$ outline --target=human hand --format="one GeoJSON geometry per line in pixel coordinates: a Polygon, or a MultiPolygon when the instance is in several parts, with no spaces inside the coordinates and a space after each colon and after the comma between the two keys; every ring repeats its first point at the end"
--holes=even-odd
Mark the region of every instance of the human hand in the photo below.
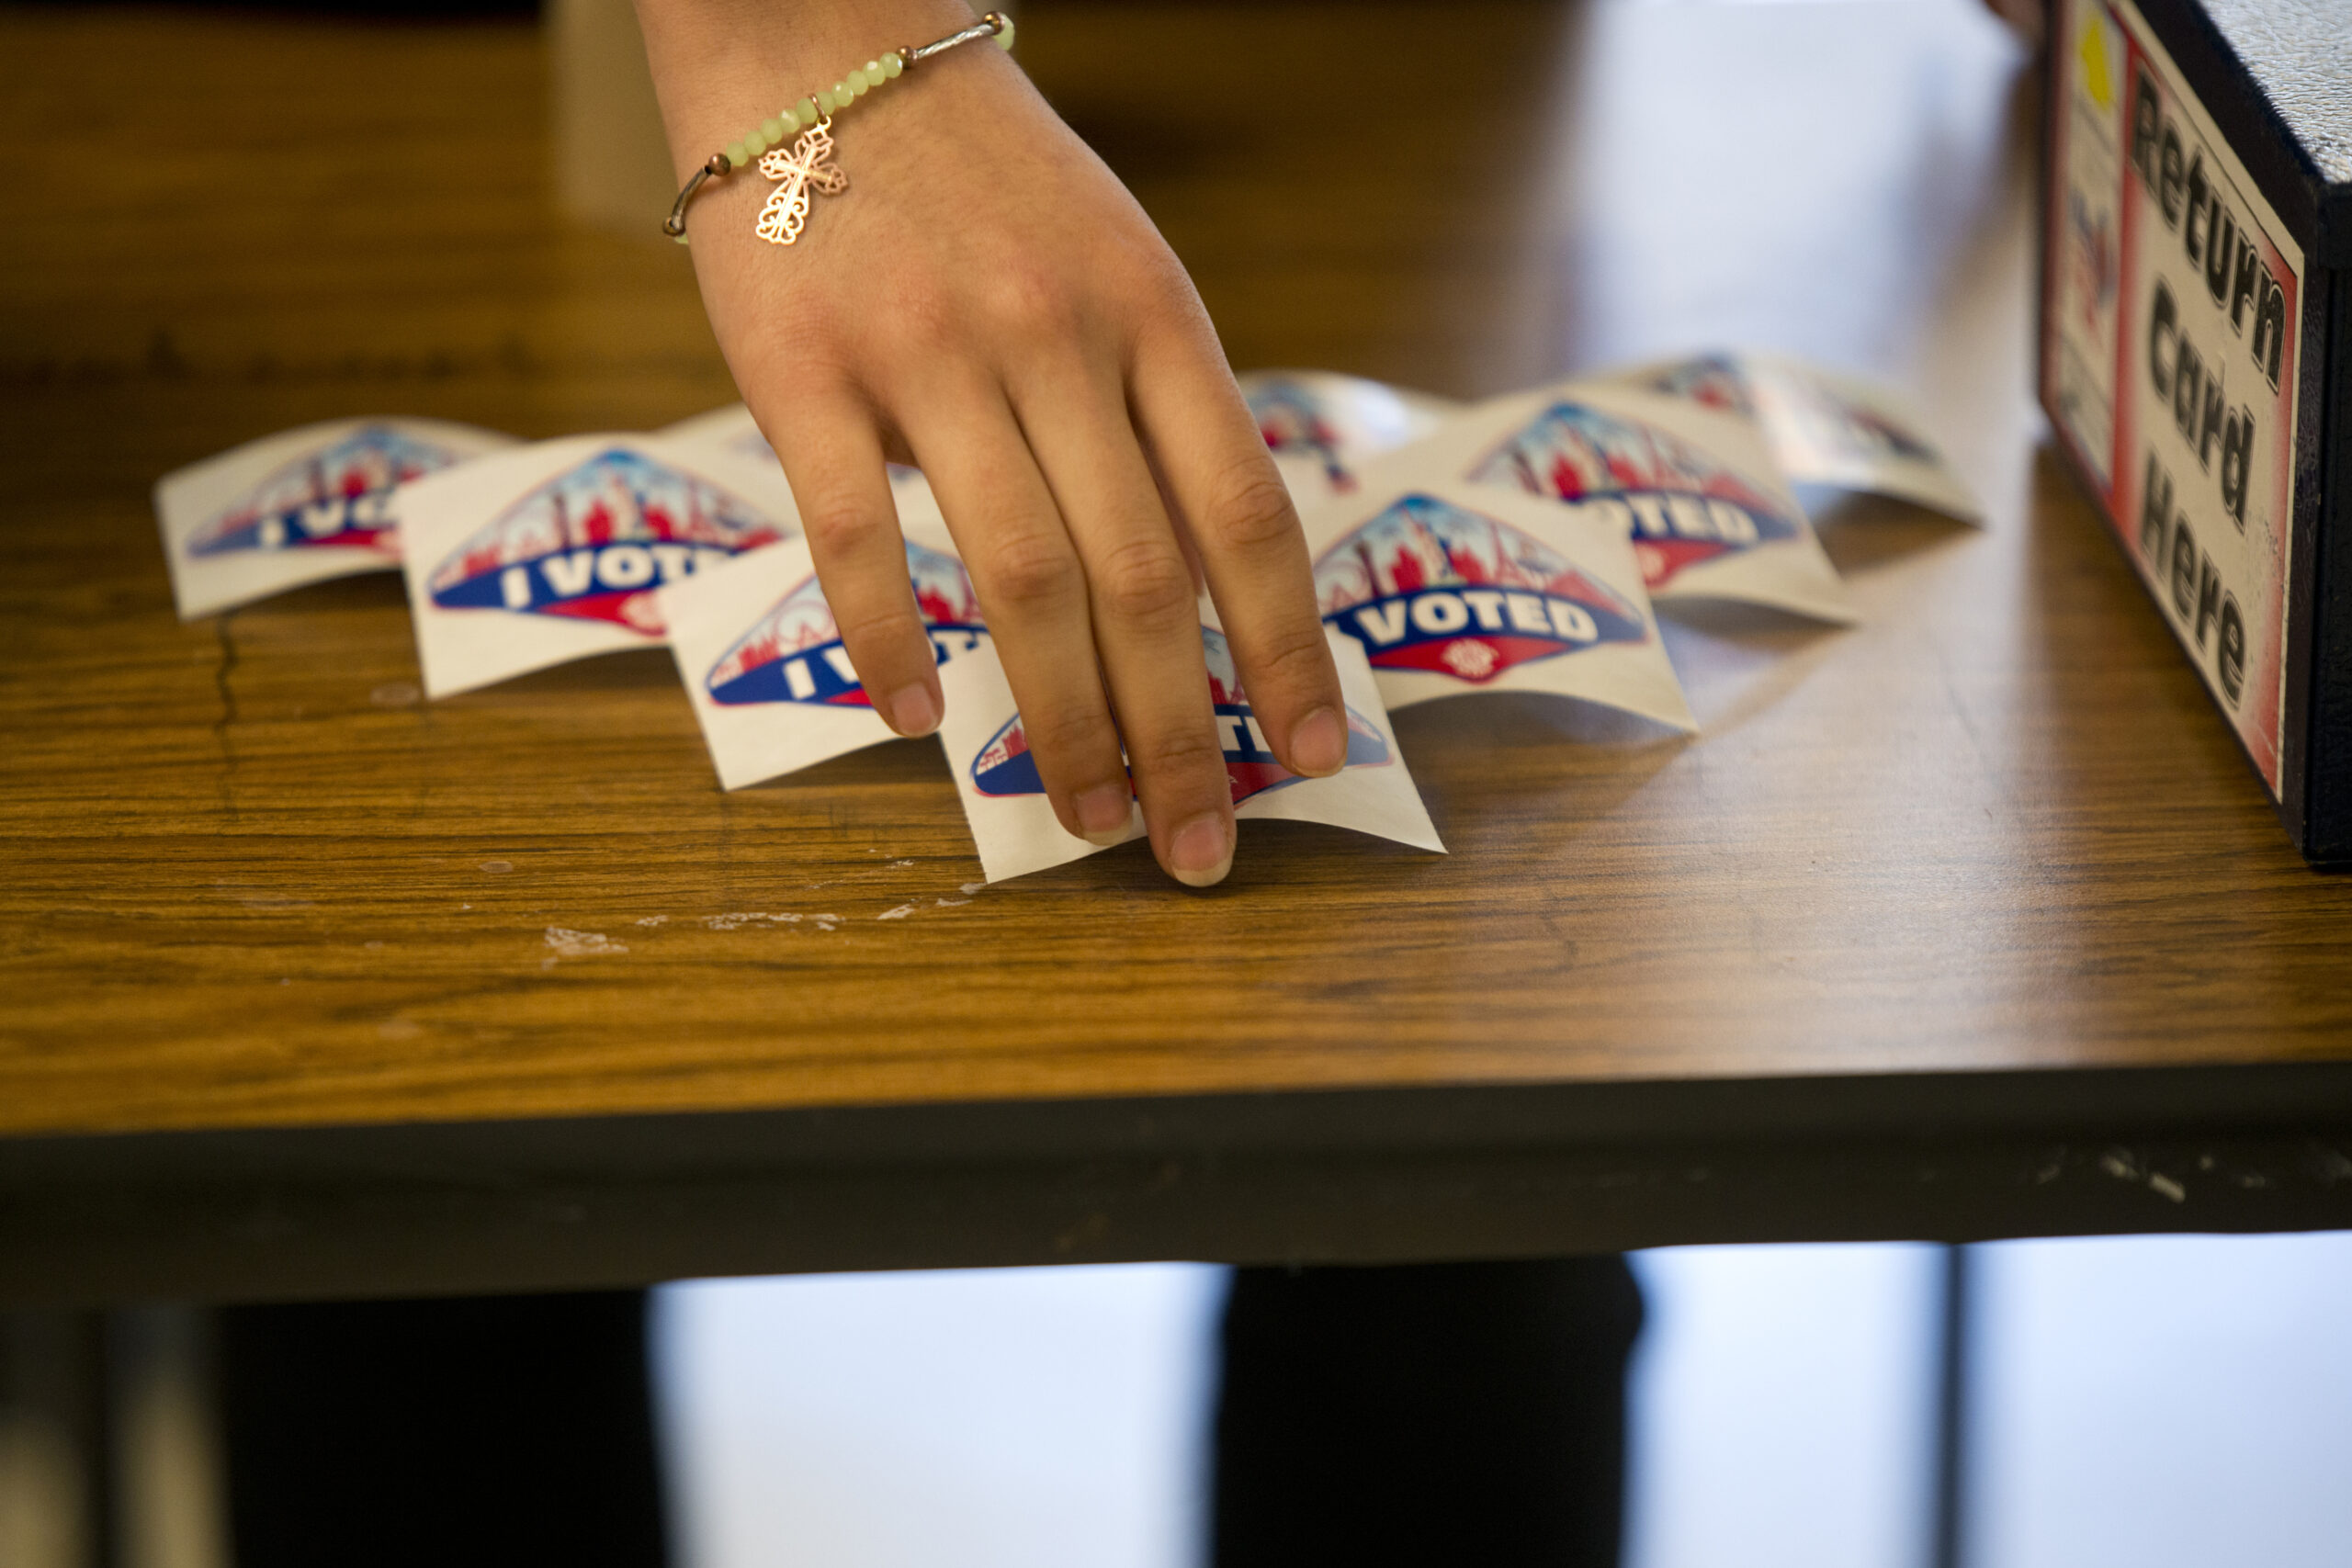
{"type": "MultiPolygon", "coordinates": [[[[815,196],[801,238],[788,249],[756,239],[753,220],[772,186],[752,173],[704,187],[686,220],[704,302],[737,383],[792,483],[830,606],[875,709],[903,735],[929,733],[943,711],[934,655],[913,601],[884,465],[886,456],[923,468],[973,579],[1057,818],[1069,831],[1102,842],[1123,836],[1131,818],[1128,761],[1156,857],[1171,876],[1198,886],[1222,879],[1235,843],[1231,795],[1204,669],[1195,599],[1204,574],[1269,745],[1293,773],[1328,776],[1344,762],[1347,730],[1298,521],[1189,280],[1138,205],[998,50],[983,42],[929,61],[835,120],[836,161],[851,181],[840,197],[815,196]]],[[[886,49],[928,42],[973,20],[957,0],[796,0],[784,16],[748,0],[639,0],[639,15],[681,180],[737,133],[886,49]]]]}

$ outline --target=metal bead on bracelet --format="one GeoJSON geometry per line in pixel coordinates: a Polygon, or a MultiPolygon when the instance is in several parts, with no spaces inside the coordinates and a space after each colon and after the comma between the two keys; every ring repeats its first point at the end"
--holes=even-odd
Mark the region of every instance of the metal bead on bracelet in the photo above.
{"type": "Polygon", "coordinates": [[[993,10],[972,26],[922,46],[889,51],[853,70],[831,86],[808,95],[713,154],[681,189],[662,227],[664,233],[686,244],[684,218],[687,204],[703,185],[756,158],[760,172],[778,183],[762,209],[754,230],[760,239],[787,246],[801,235],[810,210],[811,191],[832,196],[847,189],[847,175],[831,161],[833,115],[923,62],[966,43],[989,37],[1008,51],[1015,39],[1012,19],[993,10]],[[789,152],[783,149],[784,140],[797,135],[789,152]]]}

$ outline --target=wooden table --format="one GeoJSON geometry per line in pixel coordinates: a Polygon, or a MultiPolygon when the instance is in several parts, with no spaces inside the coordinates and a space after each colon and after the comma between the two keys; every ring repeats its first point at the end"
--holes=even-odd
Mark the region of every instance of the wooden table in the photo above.
{"type": "Polygon", "coordinates": [[[1143,197],[1196,275],[1237,363],[1329,365],[1467,395],[1661,346],[1739,338],[1837,358],[1914,385],[1993,511],[1983,534],[1881,504],[1848,505],[1825,530],[1868,623],[1843,633],[1763,616],[1678,622],[1668,636],[1704,733],[1686,741],[1589,712],[1498,697],[1410,711],[1398,731],[1452,854],[1439,859],[1323,829],[1250,824],[1231,882],[1204,896],[1168,884],[1136,847],[985,891],[936,748],[900,742],[731,796],[718,790],[665,654],[619,656],[424,705],[396,579],[347,581],[187,626],[174,619],[145,491],[164,469],[271,429],[347,412],[429,412],[537,435],[663,423],[732,397],[675,249],[570,225],[554,211],[540,46],[521,26],[379,26],[117,9],[0,11],[0,592],[14,654],[0,688],[0,1298],[393,1292],[628,1281],[732,1271],[1153,1258],[1382,1258],[1498,1255],[1700,1240],[2352,1224],[2352,883],[2307,872],[2101,525],[2045,452],[2028,389],[2033,82],[2018,53],[1962,9],[1896,5],[1706,8],[1084,6],[1024,11],[1024,62],[1143,197]],[[604,955],[560,953],[554,927],[605,934],[604,955]]]}

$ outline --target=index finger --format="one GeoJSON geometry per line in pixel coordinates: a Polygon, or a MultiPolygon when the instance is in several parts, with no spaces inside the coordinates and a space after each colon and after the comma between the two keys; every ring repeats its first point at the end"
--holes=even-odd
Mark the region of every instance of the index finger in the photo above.
{"type": "Polygon", "coordinates": [[[1294,505],[1224,361],[1204,324],[1196,331],[1167,330],[1138,344],[1130,375],[1136,421],[1175,512],[1197,552],[1253,710],[1279,761],[1293,773],[1317,777],[1338,773],[1345,761],[1348,735],[1338,674],[1324,636],[1306,543],[1294,505]]]}

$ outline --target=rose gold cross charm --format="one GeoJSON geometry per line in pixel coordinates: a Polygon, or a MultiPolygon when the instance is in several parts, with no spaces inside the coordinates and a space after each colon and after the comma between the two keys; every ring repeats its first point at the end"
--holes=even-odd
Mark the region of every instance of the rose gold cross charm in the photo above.
{"type": "Polygon", "coordinates": [[[766,152],[757,163],[760,172],[779,183],[760,212],[755,231],[759,237],[775,244],[790,245],[799,237],[811,207],[810,189],[831,195],[847,189],[847,174],[831,162],[833,145],[828,118],[800,135],[788,153],[781,149],[766,152]]]}

